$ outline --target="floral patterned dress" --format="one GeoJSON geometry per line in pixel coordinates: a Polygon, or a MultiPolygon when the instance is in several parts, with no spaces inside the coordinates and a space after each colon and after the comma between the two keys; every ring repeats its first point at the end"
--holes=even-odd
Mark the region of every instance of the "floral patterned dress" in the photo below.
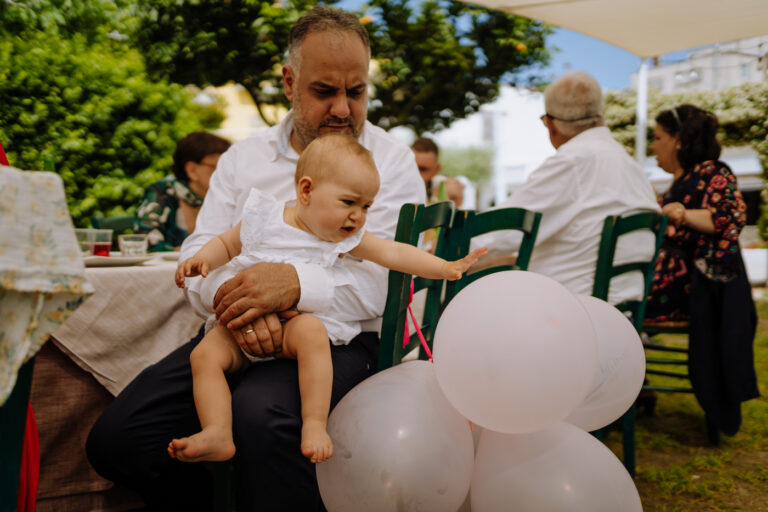
{"type": "Polygon", "coordinates": [[[137,233],[146,233],[148,237],[148,243],[150,251],[173,251],[181,245],[188,233],[179,204],[180,199],[194,207],[199,207],[202,203],[202,198],[191,190],[186,184],[180,181],[173,176],[168,176],[148,186],[144,197],[137,211],[133,230],[137,233]]]}
{"type": "Polygon", "coordinates": [[[661,206],[673,202],[680,202],[688,209],[707,209],[711,211],[715,229],[715,234],[706,234],[681,226],[670,236],[665,236],[657,258],[654,277],[646,307],[646,318],[658,321],[679,321],[689,319],[689,302],[691,286],[691,272],[698,270],[710,281],[726,283],[736,278],[743,267],[738,241],[739,234],[746,221],[746,205],[738,188],[735,176],[726,165],[718,161],[707,161],[697,165],[691,172],[674,182],[660,200],[661,206]]]}

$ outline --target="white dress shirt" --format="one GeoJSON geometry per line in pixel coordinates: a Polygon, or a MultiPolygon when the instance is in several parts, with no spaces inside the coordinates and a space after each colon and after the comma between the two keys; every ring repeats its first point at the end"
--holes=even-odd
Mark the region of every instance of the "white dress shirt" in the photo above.
{"type": "MultiPolygon", "coordinates": [[[[207,241],[237,224],[241,218],[243,208],[251,188],[255,187],[283,202],[295,199],[294,173],[299,156],[289,143],[294,114],[289,113],[283,121],[258,135],[233,144],[221,157],[197,219],[195,231],[183,242],[180,257],[182,261],[194,255],[207,241]]],[[[387,269],[373,263],[346,257],[341,265],[328,269],[312,264],[294,264],[302,291],[297,308],[304,312],[321,312],[341,320],[358,321],[377,319],[383,313],[387,290],[387,269]]],[[[379,237],[393,240],[400,208],[405,203],[425,203],[425,192],[412,151],[383,130],[366,121],[359,142],[372,153],[380,176],[380,188],[367,217],[367,231],[379,237]]],[[[191,305],[203,317],[211,316],[214,297],[220,285],[235,274],[225,265],[212,272],[205,278],[198,277],[187,279],[186,292],[191,305]]],[[[363,322],[363,330],[376,330],[376,323],[363,322]]]]}
{"type": "MultiPolygon", "coordinates": [[[[543,162],[541,166],[532,172],[525,184],[497,207],[519,207],[542,213],[542,218],[528,270],[546,275],[561,283],[573,293],[591,295],[601,234],[605,218],[611,215],[622,215],[641,210],[660,211],[653,188],[642,169],[613,138],[607,127],[595,127],[582,132],[559,147],[556,153],[543,162]]],[[[653,250],[653,237],[649,232],[624,235],[619,241],[614,261],[625,262],[647,259],[653,250]]],[[[609,302],[615,304],[642,296],[642,279],[637,272],[615,278],[611,283],[609,302]]],[[[473,239],[473,246],[488,245],[491,251],[514,251],[520,246],[521,234],[509,231],[501,231],[473,239]]]]}

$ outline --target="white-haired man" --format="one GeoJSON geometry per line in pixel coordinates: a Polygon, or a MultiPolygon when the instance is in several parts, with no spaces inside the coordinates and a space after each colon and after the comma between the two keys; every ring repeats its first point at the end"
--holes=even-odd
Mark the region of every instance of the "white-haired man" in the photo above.
{"type": "MultiPolygon", "coordinates": [[[[606,216],[627,214],[639,210],[659,210],[655,193],[643,170],[613,138],[604,124],[604,103],[601,88],[595,79],[583,72],[565,74],[545,89],[545,113],[541,118],[548,130],[550,140],[557,152],[532,172],[525,184],[497,207],[518,207],[542,213],[542,218],[528,270],[550,276],[577,294],[591,294],[602,227],[606,216]]],[[[609,302],[615,304],[642,296],[642,281],[639,275],[618,276],[612,283],[609,302]]],[[[636,255],[649,255],[653,246],[649,233],[624,236],[617,249],[617,261],[626,261],[636,255]]],[[[502,231],[476,239],[473,244],[487,245],[492,252],[487,260],[512,251],[519,245],[520,238],[502,231]]]]}

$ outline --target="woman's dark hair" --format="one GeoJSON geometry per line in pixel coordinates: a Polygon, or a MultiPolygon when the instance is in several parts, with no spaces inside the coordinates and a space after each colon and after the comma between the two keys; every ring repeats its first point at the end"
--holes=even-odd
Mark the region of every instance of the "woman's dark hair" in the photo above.
{"type": "Polygon", "coordinates": [[[200,163],[207,155],[224,153],[230,146],[230,142],[213,134],[206,132],[192,132],[178,142],[173,157],[173,172],[177,179],[185,183],[189,181],[185,168],[186,163],[190,161],[200,163]]]}
{"type": "Polygon", "coordinates": [[[664,111],[657,115],[656,122],[668,133],[672,136],[679,135],[680,139],[680,147],[677,153],[677,158],[685,174],[691,172],[696,165],[702,162],[718,159],[721,153],[721,146],[717,139],[717,132],[719,125],[717,118],[714,114],[690,104],[684,104],[664,111]]]}

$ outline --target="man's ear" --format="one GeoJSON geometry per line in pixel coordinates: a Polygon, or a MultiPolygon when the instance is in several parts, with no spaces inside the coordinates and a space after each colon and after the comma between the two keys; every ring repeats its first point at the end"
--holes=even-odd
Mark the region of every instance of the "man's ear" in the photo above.
{"type": "Polygon", "coordinates": [[[297,185],[297,201],[301,204],[305,206],[309,205],[310,201],[311,193],[313,186],[312,179],[308,176],[303,176],[299,181],[297,185]]]}
{"type": "Polygon", "coordinates": [[[290,65],[284,65],[282,68],[283,83],[284,89],[284,93],[286,97],[289,101],[293,101],[296,75],[290,65]]]}

